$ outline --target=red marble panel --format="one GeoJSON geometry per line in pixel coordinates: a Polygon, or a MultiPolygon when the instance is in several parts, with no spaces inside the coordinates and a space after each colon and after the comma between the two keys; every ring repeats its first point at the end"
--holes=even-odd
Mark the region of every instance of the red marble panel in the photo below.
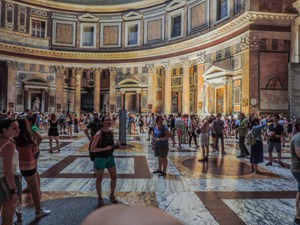
{"type": "Polygon", "coordinates": [[[68,44],[72,44],[73,42],[73,25],[69,24],[65,24],[57,23],[56,26],[56,42],[59,43],[68,44]]]}

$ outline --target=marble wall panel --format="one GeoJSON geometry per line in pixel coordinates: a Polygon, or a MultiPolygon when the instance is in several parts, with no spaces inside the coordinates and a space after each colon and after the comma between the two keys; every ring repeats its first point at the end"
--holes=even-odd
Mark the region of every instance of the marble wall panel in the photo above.
{"type": "Polygon", "coordinates": [[[56,41],[57,43],[68,44],[72,44],[73,42],[73,25],[69,24],[56,23],[56,41]]]}
{"type": "Polygon", "coordinates": [[[271,12],[275,12],[280,13],[282,10],[282,6],[283,0],[260,0],[259,6],[259,10],[262,11],[271,12]]]}
{"type": "Polygon", "coordinates": [[[206,24],[206,2],[204,2],[191,8],[191,28],[194,29],[201,26],[206,24]]]}
{"type": "Polygon", "coordinates": [[[162,39],[162,20],[160,19],[151,21],[148,22],[147,31],[147,40],[150,41],[156,40],[158,39],[162,39]]]}
{"type": "Polygon", "coordinates": [[[269,89],[282,89],[287,90],[288,88],[288,65],[289,57],[287,53],[271,53],[262,52],[260,55],[260,88],[269,89]]]}
{"type": "Polygon", "coordinates": [[[104,26],[103,29],[103,44],[106,45],[118,45],[119,41],[118,39],[119,35],[119,27],[117,26],[104,26]]]}

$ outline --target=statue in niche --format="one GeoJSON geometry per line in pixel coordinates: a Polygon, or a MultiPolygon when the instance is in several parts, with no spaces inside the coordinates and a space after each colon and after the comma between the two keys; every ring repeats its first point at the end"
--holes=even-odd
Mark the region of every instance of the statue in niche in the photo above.
{"type": "Polygon", "coordinates": [[[266,88],[271,89],[282,89],[282,86],[279,80],[275,78],[271,78],[273,79],[270,79],[266,87],[266,88]]]}
{"type": "Polygon", "coordinates": [[[37,96],[33,102],[32,107],[33,111],[39,111],[40,107],[40,100],[37,96]]]}

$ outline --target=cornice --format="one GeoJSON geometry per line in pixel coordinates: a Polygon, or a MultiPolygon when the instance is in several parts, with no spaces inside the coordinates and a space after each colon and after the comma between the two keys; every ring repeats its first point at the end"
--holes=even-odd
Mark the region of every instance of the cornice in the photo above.
{"type": "Polygon", "coordinates": [[[129,60],[142,61],[147,58],[160,56],[161,59],[165,55],[175,54],[179,52],[186,51],[190,49],[198,48],[214,41],[216,41],[245,28],[255,21],[264,21],[268,20],[277,21],[282,21],[291,23],[298,15],[294,14],[283,14],[260,12],[256,12],[248,11],[231,21],[218,28],[217,28],[210,32],[188,40],[173,44],[151,49],[133,51],[123,52],[98,53],[86,52],[77,52],[50,50],[22,46],[5,43],[0,43],[0,48],[2,53],[9,52],[9,53],[20,54],[30,57],[30,55],[39,56],[50,59],[69,60],[80,60],[84,63],[90,61],[106,61],[111,60],[111,62],[125,59],[129,60]]]}
{"type": "Polygon", "coordinates": [[[110,12],[117,12],[134,10],[158,5],[166,2],[170,0],[145,0],[138,2],[130,3],[126,4],[112,5],[81,5],[68,3],[64,3],[48,0],[20,0],[17,2],[25,3],[29,5],[37,6],[42,7],[53,9],[69,11],[78,12],[85,12],[96,13],[105,12],[103,13],[110,12]]]}

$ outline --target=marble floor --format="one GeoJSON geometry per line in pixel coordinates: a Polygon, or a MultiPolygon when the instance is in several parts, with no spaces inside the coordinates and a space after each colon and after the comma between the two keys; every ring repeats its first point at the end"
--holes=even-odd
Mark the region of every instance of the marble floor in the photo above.
{"type": "MultiPolygon", "coordinates": [[[[284,168],[275,163],[271,166],[260,165],[261,174],[250,174],[249,158],[239,159],[235,156],[239,153],[237,139],[226,139],[226,147],[227,155],[211,154],[208,163],[199,163],[198,161],[201,157],[201,151],[184,143],[182,151],[178,151],[176,147],[171,148],[169,154],[169,166],[166,178],[156,176],[152,173],[158,166],[146,134],[141,134],[137,132],[127,136],[127,148],[116,150],[115,153],[118,175],[116,194],[121,203],[130,205],[143,204],[159,208],[175,217],[187,225],[212,225],[216,224],[227,225],[245,224],[252,225],[277,225],[292,224],[295,212],[295,200],[297,185],[290,172],[289,167],[291,160],[288,145],[283,149],[283,156],[284,168]]],[[[84,134],[80,133],[72,136],[64,135],[60,136],[60,153],[48,154],[49,142],[46,136],[41,146],[41,154],[39,162],[39,171],[41,175],[41,186],[44,204],[51,200],[79,197],[91,197],[90,204],[96,206],[95,178],[92,171],[93,165],[88,156],[88,141],[84,134]]],[[[103,184],[103,190],[106,203],[110,188],[110,179],[106,172],[103,184]]],[[[24,195],[25,205],[31,205],[30,197],[24,195]]],[[[80,219],[69,224],[81,224],[80,219]]],[[[116,130],[115,139],[119,136],[116,130]]],[[[81,201],[77,202],[79,209],[81,201]]],[[[265,152],[265,159],[267,159],[267,152],[265,152]]]]}

